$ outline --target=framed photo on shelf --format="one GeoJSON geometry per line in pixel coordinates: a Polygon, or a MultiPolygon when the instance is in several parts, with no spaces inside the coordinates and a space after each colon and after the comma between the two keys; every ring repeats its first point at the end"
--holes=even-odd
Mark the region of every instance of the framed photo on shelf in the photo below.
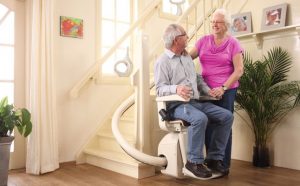
{"type": "Polygon", "coordinates": [[[268,30],[276,28],[285,27],[287,8],[287,3],[283,3],[285,4],[282,4],[270,7],[263,9],[262,24],[261,29],[264,30],[268,30]]]}
{"type": "Polygon", "coordinates": [[[231,24],[230,31],[232,35],[238,35],[250,33],[252,32],[252,25],[251,12],[244,12],[246,13],[242,13],[236,14],[231,16],[231,24]]]}

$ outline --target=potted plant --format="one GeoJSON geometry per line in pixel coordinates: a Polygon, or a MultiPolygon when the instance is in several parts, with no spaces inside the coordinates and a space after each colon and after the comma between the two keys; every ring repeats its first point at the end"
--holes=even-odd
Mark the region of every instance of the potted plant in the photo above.
{"type": "Polygon", "coordinates": [[[0,185],[7,185],[8,171],[10,151],[10,147],[12,142],[15,138],[11,135],[15,127],[18,129],[19,133],[25,137],[26,137],[30,134],[32,130],[31,115],[29,111],[25,108],[15,108],[13,104],[8,104],[8,99],[9,98],[5,97],[0,101],[0,166],[0,185]]]}
{"type": "MultiPolygon", "coordinates": [[[[287,74],[291,68],[292,60],[288,53],[280,47],[273,47],[262,60],[252,61],[252,60],[247,53],[244,57],[244,73],[240,80],[240,86],[237,93],[236,102],[236,110],[243,109],[249,117],[250,123],[242,117],[244,120],[250,127],[254,135],[255,141],[255,145],[253,149],[253,166],[266,167],[270,165],[269,160],[269,154],[268,143],[274,131],[278,125],[282,124],[281,121],[288,112],[300,104],[300,81],[287,81],[287,74]]],[[[237,115],[241,115],[237,111],[237,115]]]]}

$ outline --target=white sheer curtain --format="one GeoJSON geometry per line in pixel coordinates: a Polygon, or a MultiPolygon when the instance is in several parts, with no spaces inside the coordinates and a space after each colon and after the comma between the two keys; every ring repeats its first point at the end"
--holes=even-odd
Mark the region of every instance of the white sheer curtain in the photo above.
{"type": "Polygon", "coordinates": [[[56,109],[55,86],[53,56],[52,51],[53,47],[53,0],[26,0],[27,12],[27,47],[26,45],[27,53],[26,61],[27,73],[27,106],[30,110],[32,114],[33,130],[31,135],[29,136],[27,146],[27,151],[26,172],[33,174],[40,174],[53,171],[59,167],[58,152],[58,143],[57,126],[56,109]]]}

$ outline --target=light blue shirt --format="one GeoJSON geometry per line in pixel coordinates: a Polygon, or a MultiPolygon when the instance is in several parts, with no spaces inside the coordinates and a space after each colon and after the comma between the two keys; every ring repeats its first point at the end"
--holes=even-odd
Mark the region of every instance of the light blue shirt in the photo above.
{"type": "Polygon", "coordinates": [[[156,88],[156,92],[158,96],[165,96],[169,95],[176,94],[176,89],[177,85],[184,85],[192,87],[193,93],[191,99],[199,99],[200,94],[199,89],[201,92],[201,94],[207,94],[208,90],[210,89],[207,85],[203,80],[201,76],[196,73],[194,64],[192,59],[190,55],[183,55],[177,56],[170,50],[166,49],[164,53],[157,59],[155,66],[154,75],[156,88]]]}

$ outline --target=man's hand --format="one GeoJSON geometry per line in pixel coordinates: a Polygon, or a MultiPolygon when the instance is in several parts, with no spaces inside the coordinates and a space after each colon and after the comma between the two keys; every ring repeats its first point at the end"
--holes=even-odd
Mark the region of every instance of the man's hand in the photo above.
{"type": "Polygon", "coordinates": [[[180,96],[187,100],[190,99],[193,93],[192,88],[188,86],[182,85],[177,85],[176,93],[180,96]]]}

